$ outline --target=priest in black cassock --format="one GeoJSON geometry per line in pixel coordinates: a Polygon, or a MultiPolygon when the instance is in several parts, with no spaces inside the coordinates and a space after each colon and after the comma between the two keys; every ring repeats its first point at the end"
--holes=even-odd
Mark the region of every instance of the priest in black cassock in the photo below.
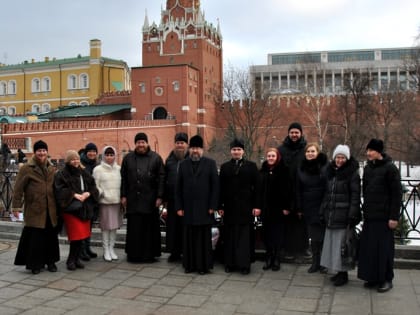
{"type": "Polygon", "coordinates": [[[261,212],[257,196],[259,196],[260,184],[259,172],[255,163],[244,158],[244,141],[235,138],[230,144],[231,160],[222,164],[220,171],[220,203],[219,212],[224,218],[223,236],[224,240],[224,249],[225,271],[230,272],[237,269],[243,274],[249,274],[255,243],[255,235],[253,227],[254,217],[259,216],[261,212]]]}
{"type": "Polygon", "coordinates": [[[217,208],[219,193],[219,185],[217,169],[215,161],[209,158],[203,156],[203,139],[198,134],[190,139],[189,148],[189,155],[185,160],[180,163],[179,167],[175,192],[175,206],[177,210],[177,215],[182,216],[184,224],[183,235],[183,266],[186,273],[195,272],[202,274],[208,273],[213,267],[211,232],[212,225],[215,223],[214,216],[214,212],[217,208]]]}

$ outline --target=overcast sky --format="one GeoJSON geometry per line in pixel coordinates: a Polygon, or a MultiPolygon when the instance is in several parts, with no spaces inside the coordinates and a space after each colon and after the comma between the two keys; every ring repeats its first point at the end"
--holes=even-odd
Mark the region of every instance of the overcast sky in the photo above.
{"type": "MultiPolygon", "coordinates": [[[[253,65],[267,64],[267,53],[286,52],[304,52],[308,51],[377,48],[412,47],[415,36],[420,33],[420,0],[201,0],[201,6],[207,21],[216,25],[219,19],[223,37],[224,63],[243,68],[253,65]]],[[[53,0],[10,0],[1,2],[0,15],[0,63],[17,64],[33,58],[37,61],[43,61],[45,56],[58,59],[89,55],[89,39],[98,39],[102,40],[102,56],[126,61],[130,67],[141,66],[141,33],[146,11],[150,22],[160,23],[161,7],[166,8],[166,0],[73,0],[69,1],[53,0]]]]}

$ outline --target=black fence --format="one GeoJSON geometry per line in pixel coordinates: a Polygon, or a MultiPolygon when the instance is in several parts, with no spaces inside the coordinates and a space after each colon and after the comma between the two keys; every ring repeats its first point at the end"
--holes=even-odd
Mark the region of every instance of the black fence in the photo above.
{"type": "MultiPolygon", "coordinates": [[[[413,180],[402,180],[402,185],[404,193],[402,202],[401,203],[401,212],[400,223],[395,235],[396,240],[404,244],[409,243],[412,241],[418,240],[420,245],[420,179],[413,180]]],[[[3,171],[0,172],[0,217],[4,220],[10,219],[11,210],[11,205],[13,194],[13,189],[14,183],[17,173],[17,167],[12,166],[3,171]]],[[[162,218],[161,227],[165,229],[164,218],[162,218]]]]}

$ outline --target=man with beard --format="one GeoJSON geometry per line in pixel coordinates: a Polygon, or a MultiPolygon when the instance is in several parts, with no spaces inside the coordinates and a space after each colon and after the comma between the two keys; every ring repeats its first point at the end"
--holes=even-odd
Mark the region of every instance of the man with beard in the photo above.
{"type": "Polygon", "coordinates": [[[165,199],[167,208],[166,229],[166,251],[170,253],[168,260],[168,262],[173,262],[177,261],[181,258],[182,250],[182,217],[177,215],[175,205],[175,189],[176,181],[179,165],[186,157],[188,154],[188,134],[181,132],[175,135],[175,146],[166,160],[165,165],[165,199]]]}
{"type": "Polygon", "coordinates": [[[164,190],[164,167],[162,159],[159,155],[151,150],[148,141],[148,136],[144,133],[138,133],[135,137],[135,151],[127,154],[122,161],[121,170],[121,203],[126,208],[127,224],[127,229],[125,251],[127,255],[127,261],[135,263],[147,262],[150,263],[156,261],[155,257],[159,257],[161,253],[159,210],[158,209],[162,202],[164,190]]]}
{"type": "Polygon", "coordinates": [[[200,274],[206,274],[213,266],[211,230],[214,221],[214,212],[217,208],[219,192],[219,184],[216,163],[214,160],[203,156],[203,139],[198,134],[190,139],[190,143],[189,156],[179,166],[176,188],[175,201],[175,206],[178,216],[183,217],[184,222],[183,241],[183,266],[186,273],[197,271],[200,274]]]}
{"type": "Polygon", "coordinates": [[[224,217],[224,227],[223,231],[224,239],[224,249],[225,271],[230,272],[235,269],[239,269],[242,274],[248,274],[250,271],[250,266],[253,259],[255,244],[255,234],[253,224],[255,216],[259,216],[261,212],[260,208],[258,204],[260,184],[259,174],[256,163],[244,159],[244,144],[242,140],[235,139],[230,143],[231,152],[231,160],[222,165],[220,171],[220,186],[221,188],[219,213],[224,217]]]}
{"type": "Polygon", "coordinates": [[[291,181],[290,186],[292,189],[292,198],[291,211],[286,220],[286,226],[285,245],[286,257],[290,259],[294,259],[294,255],[303,255],[310,257],[308,250],[308,239],[305,222],[302,216],[298,214],[296,207],[296,200],[297,196],[296,189],[296,181],[297,171],[304,157],[305,152],[306,140],[303,135],[302,125],[298,122],[292,122],[288,128],[288,134],[284,140],[282,145],[278,147],[280,154],[285,165],[289,168],[291,181]]]}

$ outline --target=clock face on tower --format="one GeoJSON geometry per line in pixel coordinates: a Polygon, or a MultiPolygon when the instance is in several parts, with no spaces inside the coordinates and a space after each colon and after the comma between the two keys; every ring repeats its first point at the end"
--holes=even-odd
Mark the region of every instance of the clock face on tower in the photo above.
{"type": "Polygon", "coordinates": [[[156,96],[162,96],[164,91],[162,87],[155,87],[154,92],[156,96]]]}

